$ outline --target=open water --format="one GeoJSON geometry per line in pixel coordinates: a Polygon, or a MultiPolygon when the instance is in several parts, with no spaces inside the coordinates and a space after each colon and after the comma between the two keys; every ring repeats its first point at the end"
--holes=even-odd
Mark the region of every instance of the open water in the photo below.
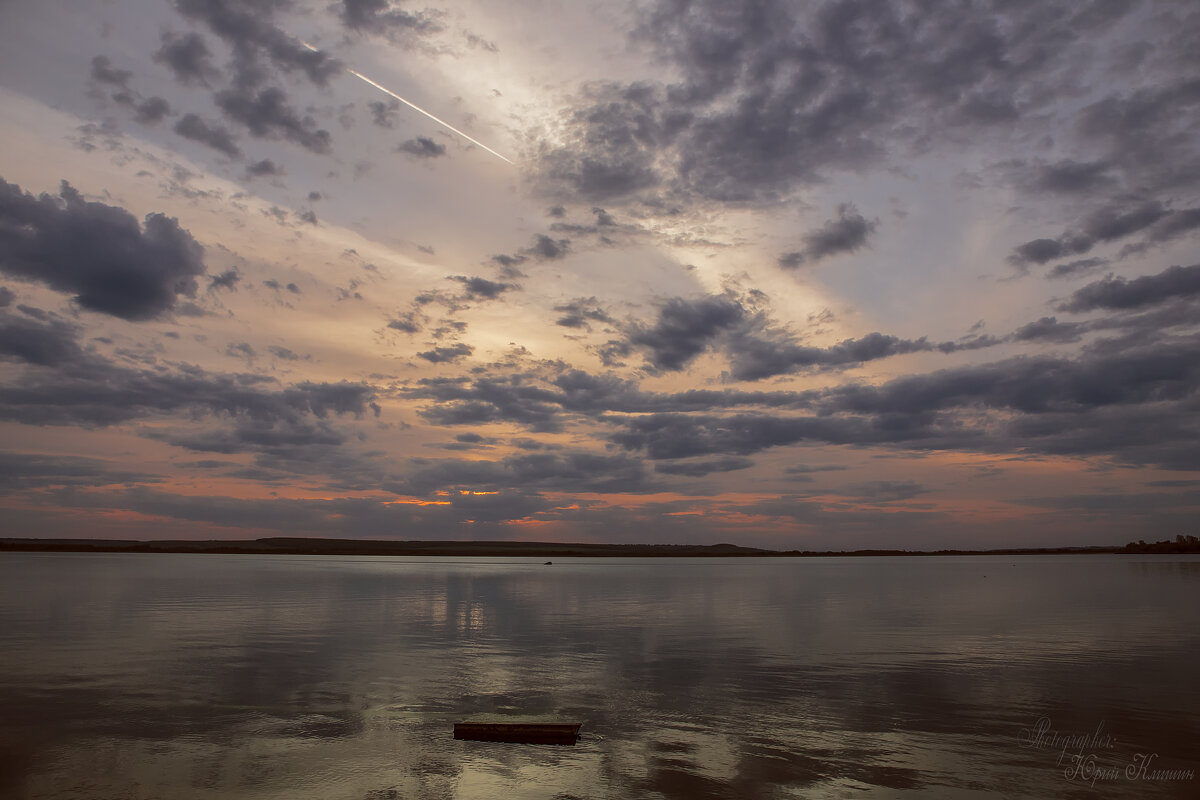
{"type": "Polygon", "coordinates": [[[18,798],[222,798],[383,800],[387,798],[893,798],[1200,798],[1200,557],[1081,556],[737,559],[523,559],[355,558],[122,554],[0,554],[0,796],[18,798]],[[455,741],[453,722],[483,715],[582,721],[584,736],[572,747],[455,741]]]}

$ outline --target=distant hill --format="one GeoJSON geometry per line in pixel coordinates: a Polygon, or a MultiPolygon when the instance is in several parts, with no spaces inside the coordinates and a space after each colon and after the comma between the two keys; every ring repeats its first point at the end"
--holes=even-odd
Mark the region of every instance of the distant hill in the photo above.
{"type": "Polygon", "coordinates": [[[278,537],[251,540],[149,541],[69,539],[0,539],[0,550],[17,551],[208,553],[416,556],[472,556],[481,557],[504,556],[546,557],[591,556],[674,557],[714,556],[776,556],[776,551],[727,544],[707,545],[561,543],[490,541],[397,541],[278,537]]]}

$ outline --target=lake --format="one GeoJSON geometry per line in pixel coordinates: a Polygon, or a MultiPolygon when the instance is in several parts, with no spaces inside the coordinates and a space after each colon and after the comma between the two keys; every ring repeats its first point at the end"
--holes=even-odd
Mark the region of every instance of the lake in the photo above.
{"type": "Polygon", "coordinates": [[[641,798],[1022,797],[1200,797],[1200,557],[1103,555],[760,559],[536,559],[351,558],[303,556],[3,553],[0,561],[0,796],[19,798],[348,798],[641,798]],[[453,740],[453,722],[482,716],[583,721],[579,744],[563,747],[453,740]]]}

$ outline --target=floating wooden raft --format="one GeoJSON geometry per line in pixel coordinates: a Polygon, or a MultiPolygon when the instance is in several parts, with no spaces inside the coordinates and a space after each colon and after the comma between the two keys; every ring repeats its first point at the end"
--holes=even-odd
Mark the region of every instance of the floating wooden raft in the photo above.
{"type": "Polygon", "coordinates": [[[454,738],[465,740],[560,745],[574,745],[577,741],[582,723],[530,723],[468,722],[454,723],[454,738]]]}

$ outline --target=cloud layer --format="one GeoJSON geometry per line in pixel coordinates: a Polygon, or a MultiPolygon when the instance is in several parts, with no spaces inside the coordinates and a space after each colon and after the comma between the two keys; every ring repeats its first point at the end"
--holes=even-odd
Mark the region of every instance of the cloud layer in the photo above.
{"type": "Polygon", "coordinates": [[[68,15],[63,0],[49,0],[8,13],[0,43],[5,149],[0,154],[0,393],[0,508],[33,535],[79,535],[80,520],[106,520],[130,536],[182,524],[207,536],[300,535],[729,542],[787,548],[1104,544],[1173,534],[1199,511],[1200,441],[1200,90],[1194,69],[1200,19],[1187,1],[915,3],[654,0],[608,9],[601,19],[572,4],[475,6],[355,0],[317,4],[193,0],[68,15]],[[351,69],[513,158],[506,164],[351,74],[351,69]]]}

